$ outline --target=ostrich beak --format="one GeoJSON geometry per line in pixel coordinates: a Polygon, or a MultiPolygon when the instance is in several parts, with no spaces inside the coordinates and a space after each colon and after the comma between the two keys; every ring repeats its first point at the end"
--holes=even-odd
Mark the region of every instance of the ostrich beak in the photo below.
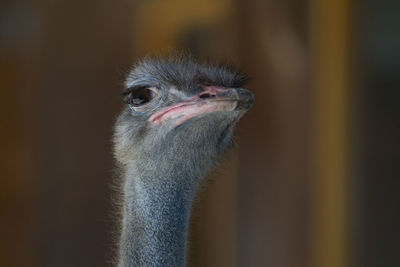
{"type": "Polygon", "coordinates": [[[240,88],[224,88],[209,86],[203,92],[190,99],[164,108],[156,112],[149,118],[149,122],[156,124],[160,124],[165,121],[175,119],[175,127],[194,117],[209,113],[220,112],[241,111],[242,114],[252,107],[254,100],[254,95],[248,90],[240,88]]]}
{"type": "Polygon", "coordinates": [[[244,110],[246,111],[251,108],[254,103],[254,96],[252,92],[246,89],[240,88],[232,88],[228,89],[216,89],[217,91],[213,94],[208,92],[207,90],[201,94],[200,93],[200,98],[203,98],[205,94],[212,98],[215,98],[216,101],[233,101],[237,103],[235,110],[244,110]]]}

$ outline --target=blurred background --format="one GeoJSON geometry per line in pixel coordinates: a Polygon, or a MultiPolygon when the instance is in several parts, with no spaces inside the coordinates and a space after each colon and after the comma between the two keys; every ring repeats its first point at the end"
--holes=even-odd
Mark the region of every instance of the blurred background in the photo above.
{"type": "Polygon", "coordinates": [[[124,77],[134,61],[145,55],[180,50],[190,51],[199,58],[216,60],[225,59],[241,67],[251,77],[248,86],[256,95],[256,105],[240,123],[237,132],[237,147],[214,175],[214,182],[199,198],[191,226],[190,266],[358,267],[400,266],[399,250],[400,200],[400,6],[396,0],[219,0],[169,0],[68,1],[64,0],[3,0],[0,4],[0,137],[0,266],[110,266],[115,240],[111,184],[114,179],[110,140],[114,120],[121,107],[120,94],[124,77]]]}

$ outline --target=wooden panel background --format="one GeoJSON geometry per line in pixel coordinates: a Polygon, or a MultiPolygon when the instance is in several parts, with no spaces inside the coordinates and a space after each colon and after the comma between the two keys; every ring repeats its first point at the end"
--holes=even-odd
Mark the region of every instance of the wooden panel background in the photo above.
{"type": "Polygon", "coordinates": [[[315,149],[313,163],[315,167],[312,188],[312,212],[310,220],[312,253],[311,258],[312,266],[340,267],[349,265],[350,236],[348,232],[349,220],[349,195],[348,188],[350,184],[349,170],[350,150],[349,136],[350,132],[349,126],[350,82],[351,77],[349,47],[349,1],[345,0],[333,1],[311,1],[311,23],[310,28],[312,39],[313,75],[314,105],[315,135],[314,145],[315,149]]]}
{"type": "Polygon", "coordinates": [[[250,86],[256,96],[256,104],[242,127],[247,130],[240,134],[239,181],[239,266],[309,266],[307,239],[309,178],[310,180],[310,153],[309,149],[310,113],[309,63],[307,25],[308,10],[306,1],[255,1],[240,1],[239,11],[241,24],[240,40],[241,46],[240,54],[242,63],[254,79],[250,86]]]}

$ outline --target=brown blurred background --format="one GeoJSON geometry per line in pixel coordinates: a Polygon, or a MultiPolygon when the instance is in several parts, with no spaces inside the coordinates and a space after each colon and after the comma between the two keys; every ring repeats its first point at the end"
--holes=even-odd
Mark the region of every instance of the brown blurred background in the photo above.
{"type": "Polygon", "coordinates": [[[308,0],[197,0],[143,1],[135,0],[95,1],[3,0],[0,4],[0,137],[0,266],[109,266],[113,252],[115,221],[112,202],[113,166],[110,141],[113,122],[121,106],[119,95],[124,77],[133,62],[146,54],[188,50],[200,58],[225,59],[240,66],[251,77],[248,86],[256,94],[256,105],[240,124],[237,133],[237,147],[215,174],[215,180],[199,198],[191,229],[190,266],[359,267],[400,266],[399,250],[400,200],[400,6],[396,0],[308,0]]]}

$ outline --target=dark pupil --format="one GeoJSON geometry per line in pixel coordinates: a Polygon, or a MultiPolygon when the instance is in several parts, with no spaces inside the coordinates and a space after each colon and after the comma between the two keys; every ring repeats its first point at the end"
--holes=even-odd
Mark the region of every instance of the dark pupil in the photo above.
{"type": "Polygon", "coordinates": [[[144,88],[140,88],[133,91],[132,90],[131,97],[131,104],[134,106],[138,106],[144,104],[148,102],[152,99],[152,92],[150,89],[144,88]]]}

